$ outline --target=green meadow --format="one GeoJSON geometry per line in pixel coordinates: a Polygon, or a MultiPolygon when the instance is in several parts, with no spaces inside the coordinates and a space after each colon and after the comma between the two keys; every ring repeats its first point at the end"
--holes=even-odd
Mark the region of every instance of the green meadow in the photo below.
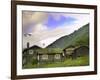
{"type": "Polygon", "coordinates": [[[46,62],[42,64],[37,64],[37,62],[35,61],[33,61],[23,66],[23,69],[26,68],[24,69],[29,68],[47,68],[60,67],[65,67],[74,66],[72,67],[79,66],[88,66],[89,64],[89,56],[84,56],[80,57],[77,57],[77,58],[73,60],[72,58],[65,59],[64,61],[52,62],[47,62],[46,64],[46,62]]]}

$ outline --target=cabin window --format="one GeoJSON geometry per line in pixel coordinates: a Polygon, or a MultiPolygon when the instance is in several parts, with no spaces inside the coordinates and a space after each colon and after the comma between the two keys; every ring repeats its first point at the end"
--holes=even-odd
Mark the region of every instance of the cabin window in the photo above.
{"type": "Polygon", "coordinates": [[[56,54],[55,57],[55,59],[60,59],[60,54],[56,54]]]}
{"type": "Polygon", "coordinates": [[[73,53],[74,49],[75,48],[69,48],[67,49],[66,50],[68,55],[69,53],[69,55],[73,53]]]}
{"type": "Polygon", "coordinates": [[[33,50],[29,50],[29,54],[33,54],[33,50]]]}
{"type": "Polygon", "coordinates": [[[45,60],[49,59],[48,58],[48,55],[42,55],[42,59],[45,60]]]}

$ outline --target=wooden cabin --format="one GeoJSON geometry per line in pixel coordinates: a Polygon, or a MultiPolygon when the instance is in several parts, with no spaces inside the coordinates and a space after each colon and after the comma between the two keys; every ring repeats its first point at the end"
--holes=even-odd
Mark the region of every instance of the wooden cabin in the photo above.
{"type": "Polygon", "coordinates": [[[22,61],[23,65],[29,63],[27,62],[31,62],[33,60],[37,60],[37,54],[36,49],[42,49],[40,47],[36,46],[32,46],[32,47],[24,49],[22,54],[22,58],[23,60],[22,61]]]}
{"type": "Polygon", "coordinates": [[[70,46],[66,47],[63,51],[64,51],[64,55],[66,56],[66,58],[72,57],[70,58],[75,59],[80,56],[89,55],[89,47],[87,46],[70,46]]]}
{"type": "Polygon", "coordinates": [[[58,49],[60,50],[54,48],[48,49],[49,48],[45,49],[41,49],[41,51],[38,51],[38,57],[39,55],[38,60],[40,62],[49,62],[62,61],[62,56],[63,58],[62,54],[62,50],[58,49]]]}
{"type": "Polygon", "coordinates": [[[89,55],[89,47],[87,46],[80,46],[76,48],[75,49],[73,53],[72,56],[73,60],[74,59],[78,57],[89,55]]]}
{"type": "Polygon", "coordinates": [[[41,48],[37,46],[34,46],[30,48],[23,51],[23,64],[27,64],[29,62],[33,60],[36,60],[38,64],[43,63],[44,63],[47,62],[45,63],[50,62],[48,63],[52,62],[56,62],[64,60],[63,59],[63,57],[62,53],[63,53],[62,49],[56,48],[41,48]]]}

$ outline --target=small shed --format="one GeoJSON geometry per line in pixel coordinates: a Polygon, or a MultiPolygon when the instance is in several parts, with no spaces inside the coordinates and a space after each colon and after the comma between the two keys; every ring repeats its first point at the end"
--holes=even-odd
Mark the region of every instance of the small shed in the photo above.
{"type": "Polygon", "coordinates": [[[78,57],[82,56],[89,55],[89,47],[87,46],[70,46],[66,47],[63,51],[63,52],[67,59],[67,57],[72,57],[72,59],[76,59],[78,57]]]}
{"type": "Polygon", "coordinates": [[[81,46],[75,49],[73,55],[72,53],[72,57],[76,56],[77,57],[88,55],[89,55],[89,47],[87,46],[81,46]]]}

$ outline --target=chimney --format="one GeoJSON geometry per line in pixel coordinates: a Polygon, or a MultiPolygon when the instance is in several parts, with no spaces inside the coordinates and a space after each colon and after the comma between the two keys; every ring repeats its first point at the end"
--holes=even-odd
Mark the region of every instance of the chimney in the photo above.
{"type": "Polygon", "coordinates": [[[27,42],[27,50],[29,47],[29,42],[27,42]]]}

